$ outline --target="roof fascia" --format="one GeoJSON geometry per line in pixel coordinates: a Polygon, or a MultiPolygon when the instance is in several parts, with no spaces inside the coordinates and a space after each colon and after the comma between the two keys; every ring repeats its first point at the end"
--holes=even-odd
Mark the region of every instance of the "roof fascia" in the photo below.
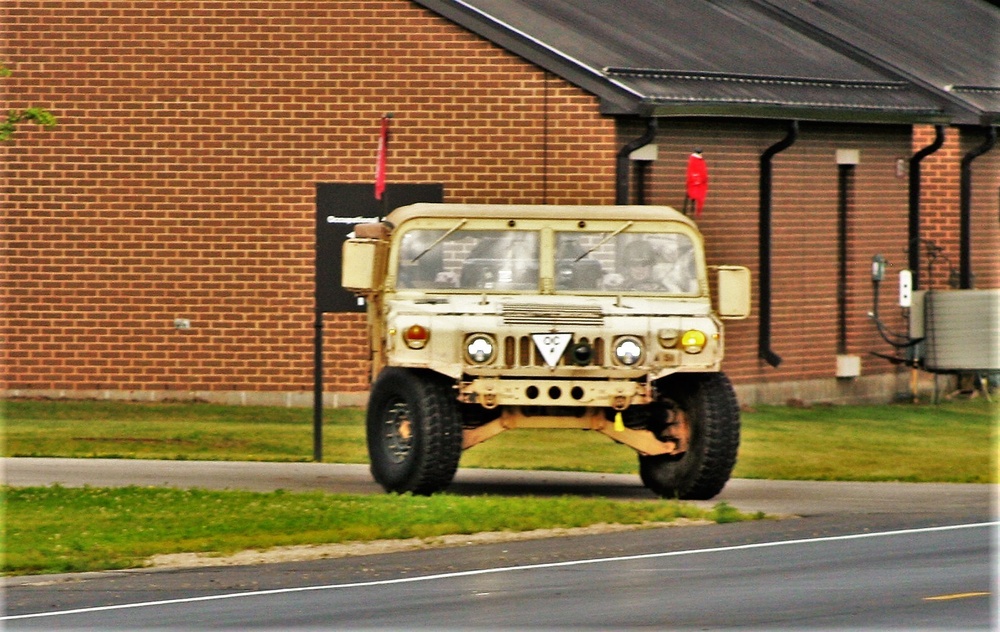
{"type": "Polygon", "coordinates": [[[683,117],[742,118],[827,122],[887,124],[948,124],[951,118],[939,112],[905,112],[879,109],[863,110],[849,108],[837,109],[775,104],[708,104],[688,103],[674,104],[651,104],[644,115],[664,118],[683,117]]]}

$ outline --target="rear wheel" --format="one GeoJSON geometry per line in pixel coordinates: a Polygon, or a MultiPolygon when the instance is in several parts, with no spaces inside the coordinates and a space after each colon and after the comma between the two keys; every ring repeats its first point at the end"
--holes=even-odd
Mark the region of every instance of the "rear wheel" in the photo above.
{"type": "Polygon", "coordinates": [[[366,422],[367,442],[373,477],[386,491],[427,495],[444,489],[455,476],[462,449],[462,430],[456,402],[448,381],[433,373],[390,367],[383,370],[373,385],[369,400],[366,422]]]}
{"type": "Polygon", "coordinates": [[[690,435],[688,450],[678,455],[639,456],[640,476],[644,485],[655,493],[663,497],[693,500],[707,500],[718,494],[726,484],[735,465],[740,435],[740,412],[735,392],[728,378],[721,373],[685,376],[675,376],[664,394],[687,419],[690,435]]]}

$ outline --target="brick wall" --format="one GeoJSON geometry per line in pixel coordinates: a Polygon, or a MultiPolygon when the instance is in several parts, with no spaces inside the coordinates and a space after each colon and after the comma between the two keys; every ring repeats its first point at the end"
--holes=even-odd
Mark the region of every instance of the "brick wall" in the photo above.
{"type": "MultiPolygon", "coordinates": [[[[656,139],[659,157],[647,176],[649,201],[683,208],[686,160],[694,148],[701,148],[709,170],[709,193],[699,225],[705,236],[709,263],[747,265],[754,276],[754,315],[748,321],[727,323],[727,370],[737,382],[771,382],[834,378],[838,348],[838,168],[835,155],[838,149],[859,150],[861,162],[856,166],[848,226],[847,353],[863,356],[862,375],[896,371],[888,362],[869,355],[869,351],[892,352],[878,336],[866,313],[872,310],[871,257],[880,252],[899,269],[906,266],[907,214],[907,180],[896,173],[896,160],[910,156],[910,128],[903,126],[801,124],[798,141],[773,159],[772,278],[772,348],[783,360],[777,369],[758,359],[759,270],[758,257],[759,158],[763,151],[786,135],[788,125],[778,122],[663,119],[656,139]]],[[[896,330],[904,329],[892,276],[884,285],[880,301],[882,316],[896,330]]],[[[623,129],[623,137],[636,137],[643,131],[637,123],[623,129]]]]}
{"type": "MultiPolygon", "coordinates": [[[[972,269],[976,288],[1000,288],[1000,144],[972,162],[971,231],[972,269]]],[[[963,136],[963,143],[971,145],[970,150],[979,147],[984,139],[983,130],[963,136]]]]}
{"type": "MultiPolygon", "coordinates": [[[[984,130],[980,128],[952,128],[946,129],[944,146],[922,162],[921,237],[925,242],[922,256],[926,263],[928,245],[935,247],[929,283],[921,284],[927,289],[946,289],[956,281],[959,267],[960,183],[961,161],[967,153],[979,147],[985,139],[984,130]]],[[[971,164],[972,173],[971,226],[972,268],[976,288],[1000,288],[1000,146],[978,157],[971,164]]],[[[914,130],[914,148],[919,149],[930,144],[934,138],[934,128],[927,126],[917,126],[914,130]]]]}
{"type": "MultiPolygon", "coordinates": [[[[6,273],[3,359],[8,389],[58,389],[302,391],[311,388],[313,222],[316,181],[371,181],[379,116],[395,112],[389,170],[390,182],[443,182],[448,202],[607,203],[613,196],[614,121],[599,116],[594,98],[405,0],[376,2],[9,2],[0,9],[6,30],[4,57],[17,74],[4,82],[12,105],[46,105],[60,117],[56,132],[25,129],[4,151],[6,273]],[[190,330],[174,329],[174,318],[190,319],[190,330]]],[[[327,388],[336,391],[365,389],[364,325],[357,315],[327,315],[327,388]]]]}
{"type": "MultiPolygon", "coordinates": [[[[11,106],[45,105],[60,117],[55,132],[26,128],[1,149],[4,168],[3,358],[8,389],[136,392],[244,391],[264,393],[309,391],[312,381],[314,196],[316,182],[369,182],[372,178],[379,117],[394,112],[389,168],[390,182],[442,182],[448,202],[601,204],[613,202],[615,151],[644,130],[600,115],[595,98],[405,0],[358,2],[31,2],[18,0],[0,5],[4,59],[17,74],[1,83],[11,106]],[[176,318],[190,319],[190,330],[175,329],[176,318]]],[[[773,347],[785,362],[776,370],[757,360],[757,320],[729,325],[727,370],[741,383],[832,378],[836,351],[836,148],[861,150],[849,232],[848,351],[865,357],[864,374],[893,370],[866,353],[885,350],[865,316],[870,307],[869,260],[878,251],[900,268],[906,261],[906,180],[895,175],[895,161],[926,143],[905,127],[803,125],[799,142],[775,158],[773,347]]],[[[650,172],[650,202],[681,206],[685,160],[694,146],[704,147],[712,186],[703,220],[711,261],[757,266],[757,162],[761,152],[785,134],[780,122],[664,120],[658,139],[660,158],[650,172]]],[[[957,265],[957,160],[980,140],[949,134],[949,144],[926,165],[924,235],[941,242],[957,265]]],[[[347,393],[367,389],[365,323],[359,314],[326,315],[326,390],[347,393]]],[[[996,150],[976,162],[974,263],[980,287],[997,285],[998,155],[996,150]]],[[[887,282],[882,306],[891,307],[896,291],[887,282]]],[[[890,324],[900,326],[898,310],[884,309],[890,324]]]]}

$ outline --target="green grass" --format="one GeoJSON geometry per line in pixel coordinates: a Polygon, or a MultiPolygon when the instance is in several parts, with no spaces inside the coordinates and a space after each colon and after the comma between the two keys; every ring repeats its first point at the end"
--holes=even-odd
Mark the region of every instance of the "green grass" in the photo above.
{"type": "Polygon", "coordinates": [[[1000,406],[979,399],[950,402],[938,405],[901,404],[882,406],[817,406],[806,409],[782,407],[762,407],[744,415],[743,446],[734,476],[765,479],[991,483],[997,483],[998,414],[1000,406]]]}
{"type": "Polygon", "coordinates": [[[746,515],[723,503],[710,510],[672,501],[616,501],[592,498],[460,497],[443,494],[423,498],[406,495],[357,496],[308,493],[216,491],[145,488],[70,488],[56,487],[4,488],[7,517],[2,570],[7,574],[68,572],[142,567],[153,554],[184,552],[209,552],[218,554],[288,545],[417,538],[488,531],[520,531],[556,527],[577,527],[601,523],[638,524],[673,521],[682,518],[727,522],[764,517],[760,514],[746,515]]]}
{"type": "MultiPolygon", "coordinates": [[[[998,406],[980,398],[933,405],[900,404],[880,406],[816,406],[805,408],[763,406],[743,414],[743,436],[735,477],[774,479],[997,483],[996,467],[998,406]]],[[[100,401],[15,401],[6,402],[5,456],[25,456],[300,461],[312,459],[312,417],[309,409],[226,406],[184,403],[143,404],[100,401]]],[[[474,467],[632,473],[637,472],[635,453],[597,433],[584,431],[522,430],[507,432],[462,454],[462,467],[474,467]]],[[[324,413],[323,456],[325,462],[366,463],[363,411],[355,409],[329,409],[324,413]]]]}
{"type": "MultiPolygon", "coordinates": [[[[638,524],[687,517],[726,522],[763,516],[745,516],[722,503],[708,513],[684,503],[661,501],[618,501],[575,497],[545,498],[366,496],[132,488],[54,488],[4,488],[3,572],[10,574],[61,572],[138,567],[154,554],[177,552],[228,553],[247,548],[369,540],[610,523],[638,524]]],[[[999,408],[980,399],[934,405],[763,407],[743,414],[743,438],[735,477],[777,479],[995,483],[999,408]]],[[[144,404],[100,401],[15,401],[4,403],[4,456],[22,456],[297,461],[312,459],[311,410],[181,403],[144,404]]],[[[510,431],[463,454],[462,466],[636,473],[635,453],[592,431],[510,431]]],[[[324,461],[366,463],[363,410],[333,409],[325,411],[324,461]]]]}
{"type": "MultiPolygon", "coordinates": [[[[5,402],[5,456],[24,456],[223,460],[312,461],[312,410],[298,408],[211,405],[199,403],[143,403],[104,401],[16,400],[5,402]]],[[[355,409],[331,409],[324,412],[324,460],[329,462],[360,463],[364,447],[363,412],[355,409]]]]}

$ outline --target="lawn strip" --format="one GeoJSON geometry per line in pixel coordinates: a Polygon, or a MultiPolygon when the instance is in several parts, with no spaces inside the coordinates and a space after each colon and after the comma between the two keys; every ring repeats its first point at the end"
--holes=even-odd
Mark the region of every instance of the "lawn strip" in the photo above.
{"type": "Polygon", "coordinates": [[[455,534],[583,527],[596,524],[629,524],[664,523],[682,519],[722,522],[764,518],[761,514],[746,515],[723,503],[709,510],[673,501],[622,501],[564,496],[552,498],[483,496],[463,497],[444,494],[427,497],[404,495],[355,496],[320,493],[256,492],[137,487],[111,488],[53,486],[49,487],[4,488],[7,532],[3,557],[4,574],[55,573],[142,567],[153,555],[198,552],[224,555],[248,549],[262,550],[280,546],[432,538],[455,534]]]}

